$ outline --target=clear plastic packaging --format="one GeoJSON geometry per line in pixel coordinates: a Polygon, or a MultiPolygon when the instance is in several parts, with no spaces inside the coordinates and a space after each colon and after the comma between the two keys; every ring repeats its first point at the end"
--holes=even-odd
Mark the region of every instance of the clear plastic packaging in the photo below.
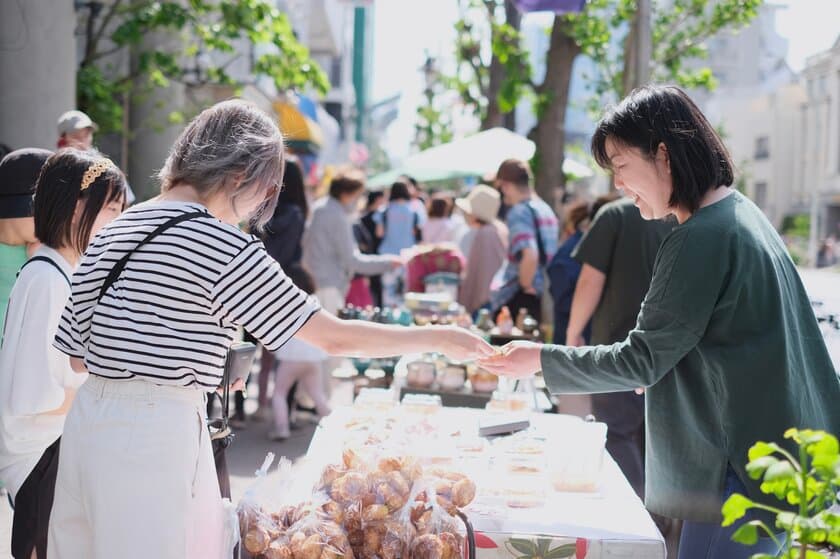
{"type": "Polygon", "coordinates": [[[433,414],[438,412],[442,407],[442,401],[440,395],[406,394],[402,400],[401,407],[404,411],[421,414],[433,414]]]}
{"type": "Polygon", "coordinates": [[[354,408],[367,411],[376,412],[387,412],[392,410],[396,405],[396,398],[393,390],[381,388],[362,388],[354,401],[354,408]]]}
{"type": "Polygon", "coordinates": [[[556,491],[571,492],[596,492],[600,486],[606,439],[607,427],[604,423],[580,421],[575,427],[552,435],[548,443],[555,451],[547,455],[551,484],[556,491]]]}

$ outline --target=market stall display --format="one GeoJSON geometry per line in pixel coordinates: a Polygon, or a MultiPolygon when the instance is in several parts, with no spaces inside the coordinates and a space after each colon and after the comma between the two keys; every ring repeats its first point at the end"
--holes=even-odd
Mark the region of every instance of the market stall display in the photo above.
{"type": "MultiPolygon", "coordinates": [[[[493,417],[522,417],[530,427],[514,435],[488,438],[478,436],[478,426],[490,412],[440,406],[440,397],[410,395],[400,404],[391,390],[363,390],[354,406],[338,409],[320,424],[306,457],[295,475],[295,485],[312,488],[310,503],[318,503],[321,516],[344,531],[354,557],[398,557],[420,559],[431,557],[465,557],[465,529],[452,514],[462,510],[474,528],[475,554],[480,559],[547,556],[596,559],[611,557],[656,559],[665,557],[665,544],[643,506],[604,449],[605,425],[567,416],[532,413],[521,414],[497,413],[493,417]]],[[[321,542],[335,554],[313,558],[348,557],[343,541],[335,535],[335,543],[321,542]]],[[[294,521],[285,512],[274,510],[275,514],[294,521]]]]}

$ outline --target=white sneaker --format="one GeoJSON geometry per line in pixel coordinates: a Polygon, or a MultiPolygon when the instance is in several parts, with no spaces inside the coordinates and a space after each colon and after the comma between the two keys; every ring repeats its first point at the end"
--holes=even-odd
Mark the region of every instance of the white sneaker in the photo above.
{"type": "Polygon", "coordinates": [[[287,440],[290,436],[290,432],[288,428],[284,430],[273,430],[268,432],[267,436],[270,441],[281,442],[287,440]]]}

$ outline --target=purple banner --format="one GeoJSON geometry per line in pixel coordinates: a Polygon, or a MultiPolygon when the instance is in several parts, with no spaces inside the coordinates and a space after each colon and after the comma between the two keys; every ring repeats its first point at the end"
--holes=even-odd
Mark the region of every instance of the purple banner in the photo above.
{"type": "Polygon", "coordinates": [[[515,0],[518,9],[523,12],[549,11],[557,13],[578,12],[583,9],[586,0],[515,0]]]}

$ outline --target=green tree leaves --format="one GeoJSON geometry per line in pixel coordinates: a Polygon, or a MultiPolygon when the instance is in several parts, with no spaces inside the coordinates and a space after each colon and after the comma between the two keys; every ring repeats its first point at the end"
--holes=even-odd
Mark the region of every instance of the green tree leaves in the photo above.
{"type": "Polygon", "coordinates": [[[310,56],[308,49],[299,43],[287,17],[266,0],[238,0],[231,2],[219,2],[208,0],[192,0],[188,2],[137,0],[129,2],[116,0],[90,28],[86,38],[85,56],[77,73],[78,105],[92,116],[103,132],[123,132],[123,96],[138,86],[145,89],[166,88],[173,80],[193,84],[242,85],[228,73],[227,66],[238,57],[242,41],[263,46],[264,52],[256,57],[252,65],[254,75],[270,77],[279,90],[312,88],[322,95],[329,90],[329,82],[325,74],[310,56]],[[98,61],[123,49],[132,49],[137,55],[137,63],[130,72],[121,74],[111,67],[102,68],[98,61]],[[176,37],[183,47],[166,49],[143,39],[154,34],[176,37]],[[113,44],[105,47],[105,37],[113,44]]]}

